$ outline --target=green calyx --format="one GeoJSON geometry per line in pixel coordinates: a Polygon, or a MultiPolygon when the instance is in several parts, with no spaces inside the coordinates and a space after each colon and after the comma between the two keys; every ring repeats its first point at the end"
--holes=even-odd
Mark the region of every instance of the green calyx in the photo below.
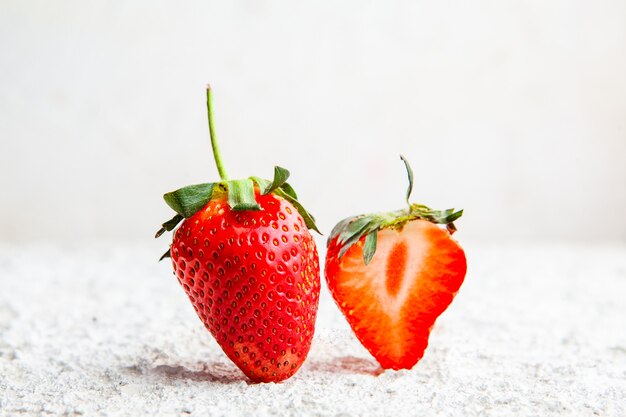
{"type": "Polygon", "coordinates": [[[348,250],[364,236],[366,236],[363,248],[363,258],[366,265],[370,262],[376,251],[378,230],[390,228],[401,230],[408,222],[419,219],[425,220],[437,224],[445,225],[450,233],[454,233],[456,229],[453,222],[462,216],[463,210],[448,209],[444,210],[434,210],[427,206],[420,204],[410,203],[409,199],[413,188],[413,172],[407,160],[401,156],[406,168],[409,181],[406,197],[408,207],[397,211],[353,216],[343,220],[334,227],[328,239],[328,246],[336,237],[339,248],[339,257],[343,256],[348,250]]]}
{"type": "Polygon", "coordinates": [[[290,174],[287,169],[276,166],[274,172],[274,177],[272,181],[253,176],[245,179],[221,181],[214,183],[207,183],[187,186],[165,194],[163,199],[177,214],[171,219],[164,223],[157,233],[155,237],[159,237],[166,231],[171,231],[184,219],[192,216],[206,205],[209,201],[227,196],[228,204],[233,210],[240,211],[250,210],[255,211],[261,209],[255,198],[255,185],[259,190],[260,195],[266,195],[272,193],[289,201],[298,211],[303,218],[308,228],[319,232],[316,226],[314,217],[298,202],[296,193],[290,184],[286,182],[290,174]]]}
{"type": "MultiPolygon", "coordinates": [[[[217,182],[190,185],[165,194],[163,199],[177,214],[163,224],[154,237],[158,238],[166,231],[173,231],[183,219],[191,217],[200,210],[210,201],[216,199],[227,199],[229,206],[235,211],[262,210],[256,200],[255,189],[258,188],[260,195],[266,195],[272,193],[283,198],[291,203],[303,218],[307,227],[320,233],[316,226],[314,217],[307,211],[297,199],[296,193],[292,186],[286,182],[290,174],[288,170],[277,165],[274,169],[274,177],[272,181],[253,176],[243,179],[230,180],[224,168],[219,151],[216,138],[213,119],[212,94],[210,85],[207,89],[207,105],[210,137],[214,159],[221,181],[217,182]]],[[[161,258],[170,257],[169,248],[161,258]]]]}

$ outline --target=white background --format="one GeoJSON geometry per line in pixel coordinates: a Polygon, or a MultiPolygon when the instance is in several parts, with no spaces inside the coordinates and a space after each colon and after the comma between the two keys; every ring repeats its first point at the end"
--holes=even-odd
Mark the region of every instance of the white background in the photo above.
{"type": "Polygon", "coordinates": [[[626,4],[623,0],[430,2],[426,1],[356,1],[330,2],[248,1],[131,1],[0,1],[0,242],[46,241],[67,242],[110,239],[150,239],[159,223],[172,216],[160,195],[183,185],[217,180],[208,139],[204,97],[206,82],[214,86],[217,130],[230,177],[271,176],[274,163],[290,168],[294,186],[324,232],[348,214],[401,208],[407,181],[398,154],[407,155],[416,173],[414,200],[440,208],[463,207],[466,215],[458,222],[460,240],[626,241],[626,4]]]}

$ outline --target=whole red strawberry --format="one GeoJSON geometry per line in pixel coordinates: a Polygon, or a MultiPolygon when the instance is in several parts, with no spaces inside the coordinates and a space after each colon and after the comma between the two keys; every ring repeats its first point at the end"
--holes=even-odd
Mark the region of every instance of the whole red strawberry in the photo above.
{"type": "Polygon", "coordinates": [[[452,223],[462,215],[462,211],[449,210],[437,211],[420,204],[411,204],[408,200],[412,190],[413,174],[406,160],[402,157],[409,175],[409,187],[407,195],[408,208],[394,212],[355,216],[344,220],[335,226],[328,241],[325,274],[331,293],[359,340],[385,369],[410,369],[421,359],[428,344],[429,334],[438,316],[448,307],[463,282],[466,271],[466,258],[463,250],[451,236],[456,229],[452,223]]]}
{"type": "Polygon", "coordinates": [[[215,159],[222,181],[185,187],[164,195],[165,202],[178,213],[157,232],[157,237],[167,230],[173,230],[182,219],[182,225],[175,231],[172,245],[163,257],[171,257],[175,275],[189,297],[197,314],[231,360],[254,382],[280,381],[289,378],[299,369],[308,354],[314,331],[320,289],[318,253],[309,229],[316,229],[313,218],[300,204],[292,187],[286,181],[290,172],[276,166],[273,181],[252,177],[240,180],[229,180],[223,168],[213,130],[211,90],[207,88],[207,101],[212,145],[215,159]]]}

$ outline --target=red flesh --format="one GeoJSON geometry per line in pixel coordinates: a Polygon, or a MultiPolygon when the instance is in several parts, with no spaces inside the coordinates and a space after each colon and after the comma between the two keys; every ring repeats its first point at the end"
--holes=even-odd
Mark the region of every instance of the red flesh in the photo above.
{"type": "Polygon", "coordinates": [[[360,341],[385,369],[410,369],[421,359],[428,344],[429,333],[437,318],[449,305],[462,284],[466,271],[466,258],[462,249],[447,230],[425,220],[413,220],[406,224],[401,231],[388,229],[378,231],[377,251],[368,266],[363,263],[363,252],[364,236],[342,256],[338,258],[339,247],[336,239],[331,242],[327,251],[325,274],[332,295],[360,341]]]}

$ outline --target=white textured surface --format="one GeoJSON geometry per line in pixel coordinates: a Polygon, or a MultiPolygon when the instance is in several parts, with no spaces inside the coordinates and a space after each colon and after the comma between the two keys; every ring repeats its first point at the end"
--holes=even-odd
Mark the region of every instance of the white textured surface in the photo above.
{"type": "Polygon", "coordinates": [[[118,1],[96,0],[0,0],[0,189],[5,203],[0,209],[1,238],[11,241],[140,238],[172,215],[159,196],[184,185],[217,180],[208,142],[204,87],[209,81],[215,89],[216,123],[223,157],[231,177],[271,176],[274,163],[292,170],[292,184],[323,230],[329,230],[340,219],[356,213],[396,209],[403,204],[405,173],[397,154],[405,154],[416,171],[416,201],[438,208],[465,207],[462,233],[477,239],[626,239],[626,69],[626,0],[513,0],[505,1],[359,0],[323,1],[253,0],[118,1]],[[559,215],[528,215],[546,206],[559,215]],[[611,227],[599,228],[597,217],[611,218],[611,227]],[[146,213],[146,223],[127,213],[146,213]],[[41,216],[41,202],[45,200],[47,215],[41,216]]]}
{"type": "Polygon", "coordinates": [[[159,251],[137,246],[61,249],[42,246],[0,246],[0,416],[30,415],[211,416],[257,415],[262,416],[401,416],[405,415],[480,416],[626,416],[626,246],[537,246],[467,247],[469,266],[468,279],[451,308],[442,316],[433,333],[425,358],[411,371],[382,372],[354,338],[325,292],[322,299],[318,328],[309,359],[296,376],[281,384],[250,385],[227,359],[202,326],[169,271],[169,265],[154,262],[159,251]]]}

